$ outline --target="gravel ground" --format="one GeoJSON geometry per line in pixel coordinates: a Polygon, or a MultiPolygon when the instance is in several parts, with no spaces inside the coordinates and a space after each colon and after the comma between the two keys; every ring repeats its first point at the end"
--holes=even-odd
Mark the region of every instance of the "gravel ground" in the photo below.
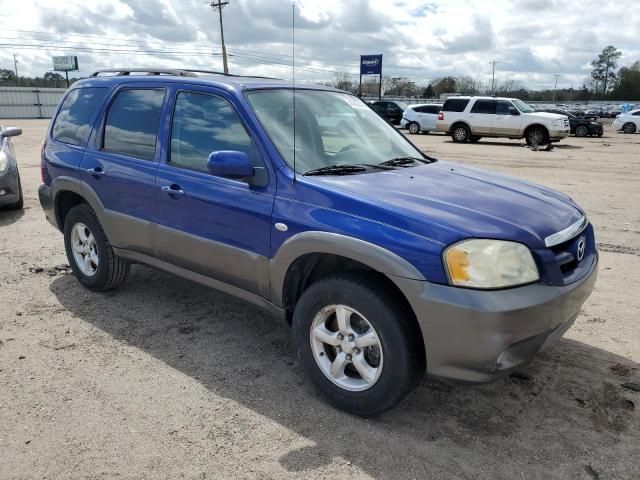
{"type": "Polygon", "coordinates": [[[573,328],[559,342],[517,375],[483,387],[451,386],[427,380],[399,407],[377,418],[361,419],[331,409],[311,390],[294,355],[287,326],[230,297],[143,266],[136,266],[122,288],[102,295],[84,290],[67,271],[62,238],[45,220],[37,199],[40,146],[48,121],[28,121],[0,121],[23,127],[24,135],[15,140],[26,198],[25,212],[0,212],[0,479],[63,478],[338,478],[637,479],[640,454],[640,323],[638,319],[640,300],[640,135],[621,135],[607,129],[603,138],[569,138],[550,152],[533,152],[515,141],[483,141],[476,145],[457,145],[441,134],[410,136],[420,147],[433,155],[506,173],[561,189],[585,207],[595,226],[602,258],[597,286],[573,328]]]}

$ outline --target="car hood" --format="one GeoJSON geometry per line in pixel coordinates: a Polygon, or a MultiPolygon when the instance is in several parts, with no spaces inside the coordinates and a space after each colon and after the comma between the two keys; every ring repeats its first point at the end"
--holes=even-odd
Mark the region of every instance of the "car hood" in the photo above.
{"type": "Polygon", "coordinates": [[[333,189],[338,189],[357,197],[373,206],[395,210],[396,216],[414,219],[413,228],[424,229],[413,233],[430,236],[439,228],[458,233],[453,240],[470,237],[503,239],[517,241],[527,244],[531,248],[544,248],[546,237],[566,228],[579,220],[584,214],[568,196],[551,189],[506,176],[445,161],[439,161],[432,164],[372,173],[354,175],[313,177],[314,181],[333,189]]]}
{"type": "Polygon", "coordinates": [[[564,119],[568,117],[565,115],[553,113],[545,112],[532,112],[527,114],[527,115],[546,118],[549,119],[564,119]]]}

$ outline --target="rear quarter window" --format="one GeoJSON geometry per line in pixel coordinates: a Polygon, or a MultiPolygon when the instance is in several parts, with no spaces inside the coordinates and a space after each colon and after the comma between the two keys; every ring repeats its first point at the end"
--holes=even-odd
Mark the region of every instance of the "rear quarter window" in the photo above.
{"type": "Polygon", "coordinates": [[[463,112],[468,104],[470,99],[449,99],[445,101],[441,111],[456,112],[463,112]]]}
{"type": "Polygon", "coordinates": [[[54,121],[52,132],[54,140],[73,145],[82,146],[86,144],[91,130],[91,121],[97,111],[101,106],[109,88],[101,87],[82,87],[71,90],[67,95],[54,121]]]}

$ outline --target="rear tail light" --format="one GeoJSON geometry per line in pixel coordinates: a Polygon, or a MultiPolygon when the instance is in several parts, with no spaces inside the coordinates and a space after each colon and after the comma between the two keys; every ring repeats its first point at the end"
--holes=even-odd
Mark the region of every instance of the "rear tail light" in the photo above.
{"type": "Polygon", "coordinates": [[[41,151],[41,177],[42,183],[47,184],[48,174],[46,163],[45,150],[46,145],[46,141],[45,140],[42,144],[41,151]]]}
{"type": "Polygon", "coordinates": [[[438,120],[444,120],[444,114],[441,112],[439,112],[438,115],[438,120]]]}

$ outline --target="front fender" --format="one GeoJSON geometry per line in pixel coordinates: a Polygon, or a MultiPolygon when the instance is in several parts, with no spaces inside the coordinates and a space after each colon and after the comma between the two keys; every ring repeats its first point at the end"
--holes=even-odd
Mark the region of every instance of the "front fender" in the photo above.
{"type": "Polygon", "coordinates": [[[424,276],[415,267],[398,255],[382,247],[356,238],[334,233],[318,231],[306,231],[292,236],[283,243],[270,261],[270,285],[272,302],[277,305],[283,305],[283,292],[286,275],[289,268],[295,260],[307,254],[316,253],[334,254],[354,260],[386,275],[416,280],[425,280],[424,276]]]}

